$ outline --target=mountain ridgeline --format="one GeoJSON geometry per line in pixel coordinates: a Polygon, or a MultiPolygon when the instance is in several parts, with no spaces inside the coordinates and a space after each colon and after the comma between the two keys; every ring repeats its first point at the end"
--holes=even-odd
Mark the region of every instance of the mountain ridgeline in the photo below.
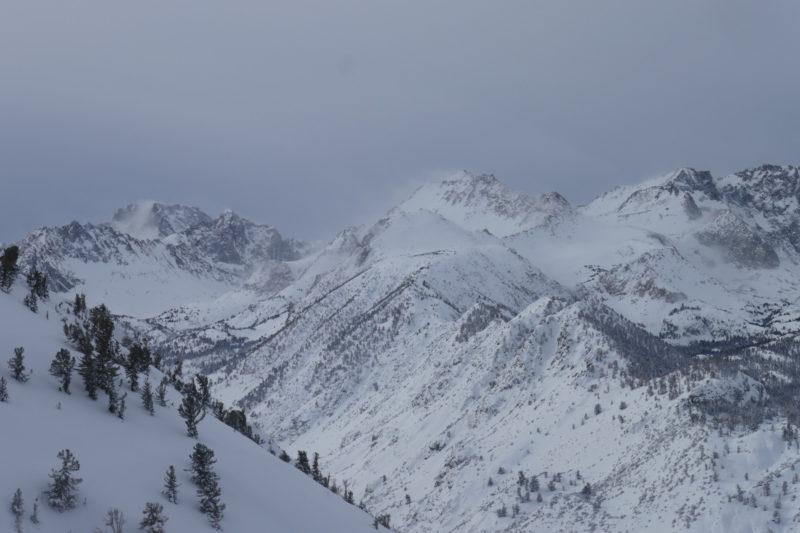
{"type": "Polygon", "coordinates": [[[59,228],[42,228],[18,243],[20,269],[46,273],[53,299],[72,299],[77,291],[109,304],[121,333],[146,340],[170,364],[208,375],[215,396],[244,411],[257,427],[289,450],[318,450],[332,476],[343,481],[374,514],[389,517],[397,531],[653,530],[658,531],[791,531],[800,521],[797,424],[800,420],[800,167],[767,165],[721,177],[688,168],[605,193],[584,206],[573,206],[557,192],[534,196],[514,191],[492,176],[460,173],[422,187],[371,225],[344,229],[327,245],[313,247],[227,212],[214,218],[195,208],[149,202],[123,208],[106,224],[72,224],[59,228]]]}

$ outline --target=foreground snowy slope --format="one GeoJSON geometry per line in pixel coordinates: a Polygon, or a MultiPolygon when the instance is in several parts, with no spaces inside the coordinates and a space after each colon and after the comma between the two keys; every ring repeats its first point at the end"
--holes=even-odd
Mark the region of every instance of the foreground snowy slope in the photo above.
{"type": "MultiPolygon", "coordinates": [[[[9,402],[0,402],[0,425],[4,428],[0,437],[0,489],[6,510],[16,489],[20,487],[25,503],[24,531],[58,532],[71,531],[91,531],[102,524],[108,509],[119,508],[127,519],[126,531],[136,531],[146,502],[161,502],[169,519],[165,530],[173,532],[213,531],[199,510],[195,488],[186,471],[195,441],[187,436],[183,421],[176,412],[180,394],[170,389],[169,407],[156,407],[155,416],[149,416],[136,394],[129,391],[124,421],[107,411],[104,400],[93,401],[85,396],[79,376],[74,375],[70,395],[58,392],[56,379],[48,374],[49,364],[57,350],[65,347],[60,324],[53,309],[44,307],[35,315],[21,304],[19,296],[0,293],[0,353],[5,354],[0,373],[8,382],[9,402]],[[49,471],[60,464],[55,455],[68,447],[80,462],[79,506],[60,514],[47,506],[43,490],[47,489],[49,471]],[[18,345],[25,348],[25,361],[33,375],[23,384],[11,379],[5,361],[18,345]],[[161,494],[166,468],[174,464],[180,484],[178,505],[169,504],[161,494]],[[28,519],[35,499],[39,499],[39,525],[33,525],[28,519]],[[50,321],[43,317],[49,311],[50,321]]],[[[373,531],[370,517],[222,423],[210,415],[199,425],[200,441],[215,452],[223,502],[227,505],[222,523],[223,530],[233,532],[272,531],[280,532],[373,531]]],[[[13,531],[13,516],[7,511],[0,515],[0,531],[13,531]]],[[[150,379],[156,384],[160,374],[153,368],[150,379]]]]}

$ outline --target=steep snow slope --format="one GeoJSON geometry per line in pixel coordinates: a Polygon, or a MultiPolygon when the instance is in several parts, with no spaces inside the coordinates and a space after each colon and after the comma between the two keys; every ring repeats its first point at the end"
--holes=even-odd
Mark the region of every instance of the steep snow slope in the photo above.
{"type": "MultiPolygon", "coordinates": [[[[64,346],[60,324],[52,307],[33,314],[21,304],[19,296],[0,293],[1,353],[11,356],[13,347],[24,345],[27,365],[33,372],[29,382],[19,383],[10,378],[4,360],[0,373],[9,383],[10,401],[0,403],[0,424],[4,428],[0,437],[0,493],[5,501],[0,519],[0,531],[13,531],[13,519],[7,509],[14,491],[21,487],[25,503],[24,531],[58,532],[71,531],[91,531],[101,525],[107,511],[116,507],[123,511],[128,523],[125,530],[136,530],[146,502],[160,502],[165,508],[167,532],[213,531],[200,511],[188,471],[188,458],[196,441],[185,436],[185,426],[177,413],[178,393],[170,390],[169,407],[158,408],[153,418],[143,409],[137,395],[129,392],[124,422],[105,410],[105,401],[93,402],[83,394],[79,376],[74,375],[71,396],[58,392],[56,380],[48,375],[49,364],[56,351],[64,346]],[[47,487],[49,470],[58,466],[57,452],[68,447],[80,462],[79,507],[61,514],[49,508],[42,492],[47,487]],[[175,465],[180,483],[178,505],[169,504],[160,493],[167,466],[175,465]],[[27,519],[38,496],[40,524],[35,526],[27,519]],[[49,311],[50,321],[43,317],[49,311]]],[[[225,532],[271,531],[291,532],[348,531],[372,531],[371,518],[209,415],[200,425],[200,440],[215,452],[223,502],[227,505],[222,523],[225,532]]],[[[156,370],[151,370],[151,380],[155,382],[161,377],[156,370]]]]}

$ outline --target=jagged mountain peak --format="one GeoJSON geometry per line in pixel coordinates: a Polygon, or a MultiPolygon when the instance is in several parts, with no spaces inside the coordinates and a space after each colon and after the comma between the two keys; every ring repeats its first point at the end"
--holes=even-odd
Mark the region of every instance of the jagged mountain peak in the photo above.
{"type": "Polygon", "coordinates": [[[800,200],[800,167],[794,166],[784,166],[765,164],[760,166],[738,172],[721,179],[722,191],[729,200],[746,207],[753,206],[761,210],[773,211],[775,207],[783,212],[789,206],[782,203],[789,200],[795,207],[800,200]]]}
{"type": "Polygon", "coordinates": [[[199,224],[211,222],[211,217],[198,208],[177,204],[169,204],[152,201],[143,201],[118,209],[112,218],[112,224],[117,230],[139,239],[154,239],[167,236],[177,232],[183,231],[199,224]]]}
{"type": "Polygon", "coordinates": [[[398,209],[409,212],[422,209],[434,212],[470,230],[477,231],[485,229],[500,237],[508,236],[533,227],[542,225],[571,213],[572,209],[564,197],[557,193],[550,193],[537,197],[511,189],[491,174],[474,175],[466,171],[462,171],[456,174],[418,188],[398,209]]]}
{"type": "Polygon", "coordinates": [[[666,185],[673,187],[680,191],[691,193],[698,192],[705,194],[709,198],[714,200],[719,199],[719,194],[712,175],[709,171],[698,171],[689,167],[677,169],[669,176],[666,185]]]}

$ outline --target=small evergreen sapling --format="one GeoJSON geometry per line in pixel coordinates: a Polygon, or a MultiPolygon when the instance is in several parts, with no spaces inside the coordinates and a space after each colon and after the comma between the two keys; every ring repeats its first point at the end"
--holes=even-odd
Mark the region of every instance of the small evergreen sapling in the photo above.
{"type": "Polygon", "coordinates": [[[163,513],[163,507],[160,503],[147,502],[143,512],[144,516],[139,525],[139,527],[147,533],[165,533],[165,523],[169,520],[163,513]]]}
{"type": "Polygon", "coordinates": [[[22,496],[21,489],[18,488],[14,494],[11,505],[10,510],[14,517],[15,529],[17,533],[22,533],[22,525],[24,510],[24,504],[22,496]]]}
{"type": "Polygon", "coordinates": [[[34,500],[32,513],[30,519],[33,524],[37,524],[39,523],[39,519],[38,512],[39,503],[38,497],[34,500]]]}
{"type": "Polygon", "coordinates": [[[161,407],[166,407],[167,404],[166,401],[168,378],[164,376],[156,389],[156,397],[158,402],[161,407]]]}
{"type": "Polygon", "coordinates": [[[106,516],[105,525],[109,527],[112,533],[123,533],[123,528],[126,521],[122,512],[122,511],[116,508],[113,508],[108,511],[106,516]]]}
{"type": "Polygon", "coordinates": [[[176,473],[174,466],[170,465],[167,471],[165,479],[164,489],[162,492],[168,501],[174,504],[178,504],[178,490],[179,484],[177,480],[176,473]]]}
{"type": "Polygon", "coordinates": [[[76,362],[75,358],[71,356],[68,350],[61,348],[56,354],[50,366],[49,373],[60,381],[59,390],[70,395],[71,374],[75,366],[76,362]]]}
{"type": "Polygon", "coordinates": [[[7,402],[9,398],[8,390],[7,387],[7,383],[4,377],[0,376],[0,402],[7,402]]]}
{"type": "Polygon", "coordinates": [[[80,469],[80,464],[69,449],[64,449],[59,452],[57,456],[62,462],[61,466],[58,470],[52,469],[50,475],[51,481],[46,492],[48,496],[48,504],[60,512],[74,508],[77,500],[77,487],[83,480],[79,478],[73,477],[73,473],[80,469]]]}
{"type": "Polygon", "coordinates": [[[152,389],[149,380],[146,380],[144,386],[142,387],[141,398],[144,407],[148,412],[152,417],[154,414],[154,403],[152,389]]]}
{"type": "Polygon", "coordinates": [[[120,397],[118,402],[115,402],[114,410],[111,412],[115,412],[118,418],[124,421],[124,417],[126,409],[126,402],[127,392],[120,397]]]}
{"type": "Polygon", "coordinates": [[[29,308],[32,312],[36,313],[38,310],[38,306],[36,294],[34,292],[30,292],[24,297],[23,302],[25,306],[29,308]]]}
{"type": "Polygon", "coordinates": [[[24,347],[16,347],[14,350],[14,356],[8,360],[8,366],[14,379],[20,382],[26,382],[31,375],[26,373],[26,368],[24,362],[24,347]]]}

